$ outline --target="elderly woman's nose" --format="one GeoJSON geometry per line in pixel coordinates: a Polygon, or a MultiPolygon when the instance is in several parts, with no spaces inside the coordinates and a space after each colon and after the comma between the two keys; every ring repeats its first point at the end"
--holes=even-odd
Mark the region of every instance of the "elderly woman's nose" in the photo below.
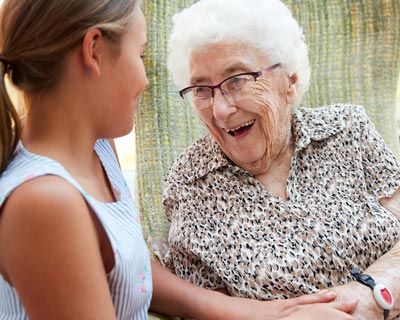
{"type": "Polygon", "coordinates": [[[228,96],[218,93],[219,94],[215,94],[213,104],[213,113],[215,118],[219,120],[224,120],[228,118],[229,116],[237,111],[236,105],[234,101],[228,96]]]}

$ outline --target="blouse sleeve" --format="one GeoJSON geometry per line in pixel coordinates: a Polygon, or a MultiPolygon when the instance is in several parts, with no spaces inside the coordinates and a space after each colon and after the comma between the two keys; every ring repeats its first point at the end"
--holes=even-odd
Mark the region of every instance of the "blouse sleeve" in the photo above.
{"type": "Polygon", "coordinates": [[[372,194],[378,198],[389,196],[400,187],[400,165],[399,161],[388,147],[379,133],[368,117],[364,109],[359,106],[358,119],[361,130],[361,141],[362,161],[364,169],[365,179],[369,193],[372,194]]]}
{"type": "Polygon", "coordinates": [[[171,169],[166,179],[165,185],[164,188],[162,201],[164,212],[169,221],[171,222],[171,217],[173,213],[177,211],[179,204],[178,199],[177,186],[177,182],[174,177],[173,172],[171,169]]]}
{"type": "Polygon", "coordinates": [[[171,224],[168,237],[169,247],[169,252],[165,257],[163,263],[168,269],[173,270],[176,275],[193,284],[212,290],[226,287],[219,275],[209,267],[196,255],[186,248],[185,241],[185,236],[181,230],[183,225],[179,217],[180,213],[179,207],[181,201],[179,196],[182,190],[177,190],[182,187],[182,182],[177,174],[174,170],[170,170],[169,174],[166,180],[163,196],[163,204],[165,212],[171,224]]]}
{"type": "Polygon", "coordinates": [[[172,253],[173,257],[172,256],[175,271],[176,275],[185,280],[195,285],[208,289],[213,290],[222,288],[226,288],[222,280],[219,275],[212,270],[206,265],[196,256],[183,251],[176,251],[172,253]]]}

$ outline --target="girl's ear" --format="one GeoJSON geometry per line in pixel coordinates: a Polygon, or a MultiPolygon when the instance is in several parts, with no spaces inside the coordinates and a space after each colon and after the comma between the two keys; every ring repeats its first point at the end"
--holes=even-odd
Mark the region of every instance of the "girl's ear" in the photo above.
{"type": "Polygon", "coordinates": [[[95,28],[88,31],[83,38],[82,47],[83,62],[85,69],[89,70],[93,74],[97,76],[101,74],[101,63],[104,56],[105,44],[104,38],[100,30],[95,28]]]}

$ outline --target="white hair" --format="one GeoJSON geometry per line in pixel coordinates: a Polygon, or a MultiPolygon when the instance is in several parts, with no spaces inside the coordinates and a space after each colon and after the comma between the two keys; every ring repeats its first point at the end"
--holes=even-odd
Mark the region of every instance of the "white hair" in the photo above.
{"type": "Polygon", "coordinates": [[[289,75],[296,74],[298,78],[297,101],[293,104],[297,105],[304,93],[309,89],[310,69],[308,57],[308,51],[302,30],[286,5],[279,0],[200,0],[189,8],[185,9],[180,13],[174,15],[172,31],[169,40],[169,46],[168,67],[171,73],[173,81],[179,89],[189,85],[190,74],[189,69],[189,61],[191,52],[202,49],[222,41],[237,41],[258,49],[268,57],[270,63],[281,63],[289,75]]]}

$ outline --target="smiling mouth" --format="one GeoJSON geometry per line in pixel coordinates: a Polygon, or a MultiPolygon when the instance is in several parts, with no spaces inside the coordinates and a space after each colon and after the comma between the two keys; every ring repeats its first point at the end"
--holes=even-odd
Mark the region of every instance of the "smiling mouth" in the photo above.
{"type": "Polygon", "coordinates": [[[224,130],[229,134],[234,137],[242,134],[248,131],[252,127],[255,122],[255,120],[252,120],[245,123],[244,123],[238,127],[229,129],[225,128],[224,130]]]}

